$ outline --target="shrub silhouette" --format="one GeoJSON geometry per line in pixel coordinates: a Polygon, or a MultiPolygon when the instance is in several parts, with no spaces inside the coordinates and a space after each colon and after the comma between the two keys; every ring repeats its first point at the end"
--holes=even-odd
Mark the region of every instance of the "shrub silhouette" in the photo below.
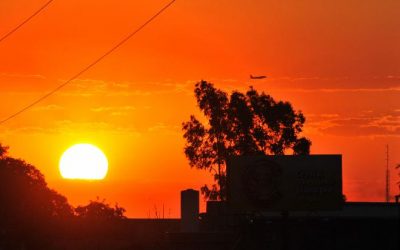
{"type": "Polygon", "coordinates": [[[124,215],[124,214],[126,210],[117,204],[113,207],[112,207],[104,201],[106,200],[101,200],[97,197],[98,198],[94,201],[90,201],[88,205],[82,206],[78,206],[75,210],[77,216],[84,219],[93,220],[108,220],[123,219],[127,218],[124,215]]]}

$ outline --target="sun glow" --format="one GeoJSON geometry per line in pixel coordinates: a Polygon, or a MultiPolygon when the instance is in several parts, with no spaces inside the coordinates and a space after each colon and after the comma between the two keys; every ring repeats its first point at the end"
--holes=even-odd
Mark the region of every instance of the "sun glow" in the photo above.
{"type": "Polygon", "coordinates": [[[65,151],[61,157],[59,165],[60,172],[62,177],[68,179],[82,179],[99,180],[104,179],[107,173],[108,169],[108,161],[106,157],[102,151],[94,145],[88,144],[76,144],[65,151]]]}

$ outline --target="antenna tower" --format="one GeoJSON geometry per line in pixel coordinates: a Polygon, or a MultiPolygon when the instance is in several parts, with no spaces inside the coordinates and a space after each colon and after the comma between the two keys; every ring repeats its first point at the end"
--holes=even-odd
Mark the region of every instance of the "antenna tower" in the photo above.
{"type": "Polygon", "coordinates": [[[389,145],[386,145],[386,202],[390,202],[390,179],[389,162],[389,145]]]}

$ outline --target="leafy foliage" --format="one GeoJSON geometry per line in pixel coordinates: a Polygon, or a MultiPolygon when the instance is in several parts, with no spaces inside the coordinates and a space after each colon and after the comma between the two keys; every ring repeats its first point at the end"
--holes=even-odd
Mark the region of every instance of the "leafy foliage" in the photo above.
{"type": "Polygon", "coordinates": [[[48,187],[43,175],[38,169],[22,160],[6,156],[6,148],[0,145],[0,147],[2,152],[0,160],[0,196],[1,204],[3,204],[3,211],[2,215],[8,217],[7,215],[20,216],[25,218],[37,216],[42,219],[59,218],[64,218],[73,216],[73,209],[68,203],[66,198],[48,187]]]}
{"type": "MultiPolygon", "coordinates": [[[[7,153],[8,147],[0,145],[0,243],[0,249],[20,249],[20,247],[14,245],[21,243],[31,249],[49,249],[51,236],[56,237],[61,234],[74,233],[67,229],[77,223],[90,231],[95,227],[85,219],[93,219],[99,221],[108,221],[111,219],[121,219],[126,217],[124,215],[125,209],[117,205],[113,208],[103,201],[92,201],[86,206],[79,206],[75,209],[70,205],[65,197],[48,187],[43,174],[38,169],[22,160],[9,157],[7,153]]],[[[82,229],[82,227],[75,229],[78,230],[82,229]]]]}
{"type": "Polygon", "coordinates": [[[126,210],[117,204],[113,207],[112,207],[103,200],[99,200],[99,198],[98,198],[94,201],[90,201],[88,205],[84,206],[78,206],[75,210],[76,213],[78,217],[85,219],[94,220],[108,220],[123,219],[127,218],[124,215],[124,214],[126,210]]]}
{"type": "MultiPolygon", "coordinates": [[[[47,237],[46,235],[51,234],[53,226],[74,216],[72,206],[69,205],[66,198],[48,187],[43,175],[38,169],[22,160],[13,158],[7,155],[7,148],[0,145],[0,227],[6,240],[13,239],[24,242],[32,247],[39,242],[43,243],[47,237]]],[[[39,247],[46,247],[42,245],[39,247]]]]}
{"type": "Polygon", "coordinates": [[[195,86],[194,92],[198,106],[207,120],[207,124],[204,124],[192,115],[188,121],[182,124],[186,143],[184,149],[185,154],[189,161],[190,166],[211,171],[217,184],[210,186],[204,185],[201,190],[205,197],[211,200],[224,200],[226,196],[226,160],[231,156],[259,154],[272,154],[281,155],[291,151],[294,154],[310,154],[311,141],[304,137],[299,137],[305,122],[305,116],[299,111],[295,111],[289,102],[277,101],[263,92],[259,93],[252,87],[245,93],[234,91],[230,95],[219,89],[215,88],[213,84],[205,81],[200,81],[195,86]]]}

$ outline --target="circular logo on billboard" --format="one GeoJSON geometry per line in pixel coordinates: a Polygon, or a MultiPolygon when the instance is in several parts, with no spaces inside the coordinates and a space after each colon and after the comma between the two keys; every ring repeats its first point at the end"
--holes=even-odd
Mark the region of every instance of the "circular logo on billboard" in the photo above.
{"type": "Polygon", "coordinates": [[[254,205],[264,207],[268,207],[273,205],[277,201],[281,198],[282,194],[280,189],[282,177],[282,167],[275,162],[265,159],[260,159],[253,162],[247,166],[243,176],[243,181],[245,192],[248,198],[252,201],[254,205]]]}

